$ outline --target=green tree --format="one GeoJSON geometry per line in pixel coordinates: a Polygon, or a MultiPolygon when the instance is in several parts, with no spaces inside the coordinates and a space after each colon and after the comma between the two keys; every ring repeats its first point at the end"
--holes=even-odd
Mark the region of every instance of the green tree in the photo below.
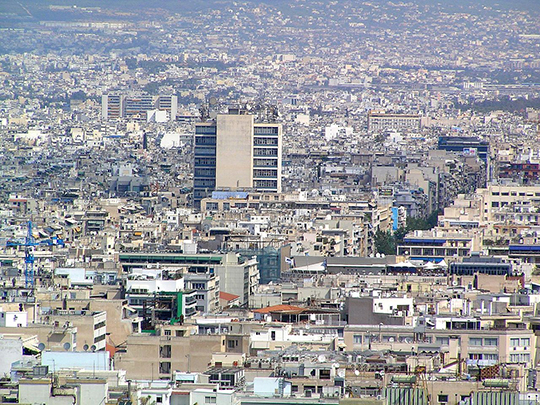
{"type": "Polygon", "coordinates": [[[396,255],[396,240],[394,235],[389,231],[384,232],[378,229],[375,236],[375,245],[377,252],[382,254],[389,255],[396,255]]]}

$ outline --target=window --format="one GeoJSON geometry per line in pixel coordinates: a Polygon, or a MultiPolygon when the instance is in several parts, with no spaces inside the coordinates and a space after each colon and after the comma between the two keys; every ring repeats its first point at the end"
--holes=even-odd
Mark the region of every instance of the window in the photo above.
{"type": "Polygon", "coordinates": [[[100,336],[94,338],[94,343],[97,343],[102,341],[106,339],[106,334],[104,334],[100,336]]]}
{"type": "Polygon", "coordinates": [[[520,353],[518,354],[511,354],[510,357],[510,362],[513,363],[526,363],[530,362],[530,354],[528,353],[520,353]]]}
{"type": "Polygon", "coordinates": [[[447,403],[448,401],[448,395],[443,394],[439,394],[438,397],[438,402],[441,403],[447,403]]]}
{"type": "Polygon", "coordinates": [[[215,404],[216,402],[216,397],[206,396],[205,397],[205,404],[215,404]]]}
{"type": "Polygon", "coordinates": [[[362,344],[362,335],[353,335],[353,344],[362,344]]]}
{"type": "Polygon", "coordinates": [[[519,346],[519,338],[511,338],[510,341],[510,345],[511,347],[515,347],[519,346]]]}
{"type": "Polygon", "coordinates": [[[484,338],[484,346],[498,346],[498,338],[484,338]]]}
{"type": "Polygon", "coordinates": [[[159,365],[159,373],[162,374],[170,374],[171,370],[171,362],[160,362],[159,365]]]}
{"type": "Polygon", "coordinates": [[[96,330],[106,326],[106,321],[102,321],[100,322],[95,324],[94,326],[94,330],[96,330]]]}
{"type": "Polygon", "coordinates": [[[322,380],[328,380],[331,378],[331,374],[330,369],[321,369],[319,372],[319,378],[322,380]]]}
{"type": "Polygon", "coordinates": [[[163,358],[171,358],[171,345],[165,345],[160,347],[160,357],[163,358]]]}
{"type": "Polygon", "coordinates": [[[436,343],[440,344],[441,345],[449,345],[449,337],[436,337],[436,343]]]}
{"type": "Polygon", "coordinates": [[[164,335],[167,336],[171,336],[171,330],[168,330],[168,329],[164,331],[164,335]]]}
{"type": "Polygon", "coordinates": [[[526,347],[530,346],[530,338],[521,338],[520,341],[520,345],[524,347],[526,347]]]}
{"type": "Polygon", "coordinates": [[[482,346],[482,338],[469,338],[469,346],[482,346]]]}

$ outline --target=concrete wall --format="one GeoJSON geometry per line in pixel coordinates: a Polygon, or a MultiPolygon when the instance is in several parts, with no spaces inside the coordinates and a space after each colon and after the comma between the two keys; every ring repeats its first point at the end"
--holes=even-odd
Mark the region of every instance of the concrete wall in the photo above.
{"type": "Polygon", "coordinates": [[[22,360],[23,356],[23,344],[21,339],[8,339],[0,338],[0,378],[5,375],[10,376],[11,364],[15,362],[22,360]]]}
{"type": "Polygon", "coordinates": [[[92,405],[105,404],[108,394],[108,388],[107,384],[105,380],[74,380],[73,383],[77,384],[79,388],[77,394],[77,405],[92,405]]]}
{"type": "Polygon", "coordinates": [[[51,383],[49,379],[44,380],[35,380],[27,381],[21,380],[19,383],[19,404],[38,405],[46,404],[49,405],[71,405],[74,403],[74,399],[72,395],[66,396],[62,395],[56,396],[51,396],[51,383]]]}
{"type": "Polygon", "coordinates": [[[223,188],[252,187],[253,179],[252,154],[253,130],[254,119],[252,115],[218,115],[217,120],[216,177],[216,188],[223,188]]]}
{"type": "Polygon", "coordinates": [[[126,352],[117,352],[115,356],[115,368],[126,370],[127,379],[157,379],[161,377],[171,377],[174,370],[185,371],[200,372],[206,371],[214,352],[226,352],[225,337],[221,335],[194,335],[187,337],[165,336],[158,336],[142,334],[128,336],[126,352]],[[171,362],[171,375],[159,374],[159,366],[161,362],[171,362]],[[171,345],[171,358],[160,358],[160,346],[171,345]]]}

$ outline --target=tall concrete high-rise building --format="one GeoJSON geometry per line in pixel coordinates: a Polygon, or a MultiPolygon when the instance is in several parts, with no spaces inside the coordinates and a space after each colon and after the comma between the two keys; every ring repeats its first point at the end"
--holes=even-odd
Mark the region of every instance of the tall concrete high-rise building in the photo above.
{"type": "Polygon", "coordinates": [[[255,117],[243,110],[235,109],[230,109],[228,114],[218,114],[215,120],[209,122],[197,124],[195,130],[194,171],[194,201],[195,207],[199,208],[202,199],[211,195],[213,190],[253,190],[267,192],[281,192],[282,132],[281,124],[267,123],[255,123],[255,117]]]}

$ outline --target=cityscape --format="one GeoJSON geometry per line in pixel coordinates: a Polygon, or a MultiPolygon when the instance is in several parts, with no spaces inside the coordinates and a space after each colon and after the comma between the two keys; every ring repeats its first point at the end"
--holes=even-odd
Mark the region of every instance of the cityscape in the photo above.
{"type": "Polygon", "coordinates": [[[51,405],[530,405],[540,403],[540,53],[540,5],[537,0],[396,1],[392,0],[156,0],[22,0],[0,2],[0,404],[51,405]]]}

